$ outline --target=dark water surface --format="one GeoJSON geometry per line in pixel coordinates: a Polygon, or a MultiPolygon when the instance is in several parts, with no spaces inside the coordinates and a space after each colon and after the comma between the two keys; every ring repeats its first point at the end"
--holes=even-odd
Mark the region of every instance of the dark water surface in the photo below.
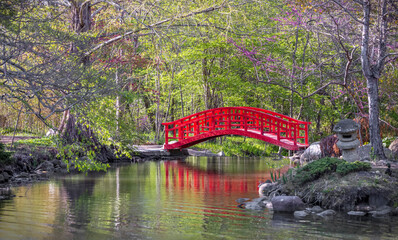
{"type": "Polygon", "coordinates": [[[398,218],[373,219],[368,217],[351,217],[341,214],[331,219],[310,218],[305,220],[295,220],[292,214],[285,215],[275,214],[268,210],[256,211],[237,208],[236,199],[243,197],[258,198],[257,185],[258,180],[269,178],[269,168],[276,163],[268,159],[228,158],[189,158],[184,161],[172,161],[150,162],[113,167],[106,173],[68,176],[13,189],[17,197],[0,202],[0,239],[180,239],[398,239],[398,218]]]}

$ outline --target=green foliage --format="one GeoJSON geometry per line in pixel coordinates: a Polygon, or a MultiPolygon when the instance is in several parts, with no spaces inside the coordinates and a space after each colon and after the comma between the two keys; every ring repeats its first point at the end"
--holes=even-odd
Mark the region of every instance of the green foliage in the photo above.
{"type": "Polygon", "coordinates": [[[57,146],[56,145],[54,138],[55,137],[44,137],[42,138],[35,138],[20,140],[14,143],[15,147],[23,145],[34,146],[53,147],[57,146]]]}
{"type": "Polygon", "coordinates": [[[354,162],[343,162],[337,166],[336,172],[342,176],[346,175],[352,172],[362,171],[366,171],[371,169],[371,165],[369,163],[365,162],[356,161],[354,162]]]}
{"type": "Polygon", "coordinates": [[[12,162],[12,158],[11,157],[12,153],[5,150],[5,145],[2,143],[0,143],[0,165],[6,165],[11,163],[12,162]]]}
{"type": "Polygon", "coordinates": [[[335,158],[326,157],[312,162],[298,169],[296,174],[294,178],[294,182],[301,185],[306,183],[317,179],[326,174],[337,172],[341,176],[347,175],[348,173],[360,171],[366,171],[372,168],[369,163],[359,162],[358,161],[351,163],[341,159],[335,158]]]}
{"type": "Polygon", "coordinates": [[[294,180],[296,183],[303,184],[317,179],[323,175],[328,173],[335,172],[336,169],[338,164],[340,164],[344,162],[344,160],[335,158],[331,158],[327,157],[328,158],[323,158],[312,162],[298,169],[294,180]]]}
{"type": "MultiPolygon", "coordinates": [[[[24,129],[17,129],[15,133],[19,136],[35,136],[38,134],[31,131],[24,129]]],[[[0,128],[0,135],[11,136],[14,134],[14,128],[12,127],[6,127],[4,128],[0,128]]]]}
{"type": "MultiPolygon", "coordinates": [[[[281,179],[281,173],[280,169],[277,171],[275,171],[271,170],[270,172],[271,180],[272,182],[276,182],[281,179]],[[278,176],[277,174],[278,172],[278,176]]],[[[285,183],[286,179],[286,178],[283,174],[282,177],[285,183]]]]}
{"type": "Polygon", "coordinates": [[[66,163],[68,171],[71,165],[74,165],[80,172],[97,171],[106,171],[110,167],[109,164],[105,164],[100,162],[96,160],[96,149],[92,149],[88,148],[82,144],[62,145],[62,142],[58,146],[58,153],[57,157],[59,157],[62,161],[66,163]]]}
{"type": "MultiPolygon", "coordinates": [[[[120,115],[117,117],[115,105],[116,101],[116,97],[107,97],[91,103],[85,114],[86,118],[90,120],[91,128],[96,130],[95,132],[102,144],[116,146],[116,156],[123,156],[131,157],[133,153],[129,147],[131,145],[140,143],[142,139],[143,133],[139,133],[139,130],[136,125],[136,119],[140,116],[134,116],[131,111],[120,112],[120,115]]],[[[122,97],[121,101],[124,105],[129,104],[135,101],[137,96],[133,93],[125,91],[121,93],[122,97]]]]}

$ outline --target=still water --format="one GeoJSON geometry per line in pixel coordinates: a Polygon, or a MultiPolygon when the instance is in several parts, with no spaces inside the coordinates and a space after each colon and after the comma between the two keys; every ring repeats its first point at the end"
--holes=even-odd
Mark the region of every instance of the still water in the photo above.
{"type": "MultiPolygon", "coordinates": [[[[243,197],[258,198],[257,186],[259,180],[270,179],[270,167],[280,167],[281,163],[267,159],[231,158],[191,158],[181,160],[139,163],[112,167],[107,173],[85,174],[61,177],[45,182],[14,188],[15,198],[0,202],[0,239],[181,239],[398,239],[398,218],[378,219],[351,217],[341,214],[331,219],[310,218],[303,220],[297,220],[290,214],[285,215],[273,213],[267,209],[260,211],[247,210],[238,208],[235,200],[243,197]]],[[[288,167],[282,167],[280,171],[285,171],[288,167]]]]}

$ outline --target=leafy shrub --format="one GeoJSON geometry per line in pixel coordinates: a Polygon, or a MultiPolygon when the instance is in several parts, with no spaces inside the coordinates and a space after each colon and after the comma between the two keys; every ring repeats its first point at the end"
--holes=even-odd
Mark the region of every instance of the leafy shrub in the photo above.
{"type": "Polygon", "coordinates": [[[0,143],[0,165],[6,164],[10,164],[12,161],[11,157],[12,153],[11,152],[7,152],[5,149],[5,147],[3,143],[0,143]]]}
{"type": "Polygon", "coordinates": [[[356,161],[354,162],[344,162],[338,165],[336,171],[339,174],[343,176],[348,174],[348,173],[360,171],[366,171],[371,169],[371,165],[370,164],[365,162],[356,161]]]}
{"type": "Polygon", "coordinates": [[[335,158],[326,157],[310,163],[301,168],[297,170],[296,176],[294,178],[294,183],[303,184],[315,180],[328,173],[333,173],[335,172],[342,176],[346,175],[352,172],[366,171],[371,169],[371,165],[368,163],[358,161],[354,162],[348,162],[344,160],[335,158]]]}
{"type": "Polygon", "coordinates": [[[299,184],[303,184],[317,179],[323,175],[327,173],[335,172],[337,168],[337,166],[345,161],[341,159],[326,157],[312,162],[297,170],[296,177],[295,175],[294,182],[295,182],[299,184]]]}

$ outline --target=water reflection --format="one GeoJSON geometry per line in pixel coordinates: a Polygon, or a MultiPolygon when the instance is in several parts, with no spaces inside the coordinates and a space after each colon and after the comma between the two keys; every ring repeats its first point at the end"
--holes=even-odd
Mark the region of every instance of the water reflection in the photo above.
{"type": "MultiPolygon", "coordinates": [[[[106,173],[68,176],[50,181],[13,189],[16,195],[20,197],[0,202],[0,239],[167,239],[287,239],[300,239],[304,238],[315,239],[371,239],[376,238],[393,239],[398,232],[393,226],[397,223],[396,218],[385,220],[376,220],[369,218],[348,218],[342,214],[332,219],[312,218],[304,220],[297,220],[291,215],[273,214],[267,210],[253,211],[237,208],[235,200],[242,197],[258,197],[257,189],[258,181],[270,179],[270,167],[277,167],[283,163],[265,159],[231,158],[189,158],[185,160],[150,162],[114,167],[106,173]]],[[[288,170],[287,166],[280,169],[282,173],[288,170]]]]}

